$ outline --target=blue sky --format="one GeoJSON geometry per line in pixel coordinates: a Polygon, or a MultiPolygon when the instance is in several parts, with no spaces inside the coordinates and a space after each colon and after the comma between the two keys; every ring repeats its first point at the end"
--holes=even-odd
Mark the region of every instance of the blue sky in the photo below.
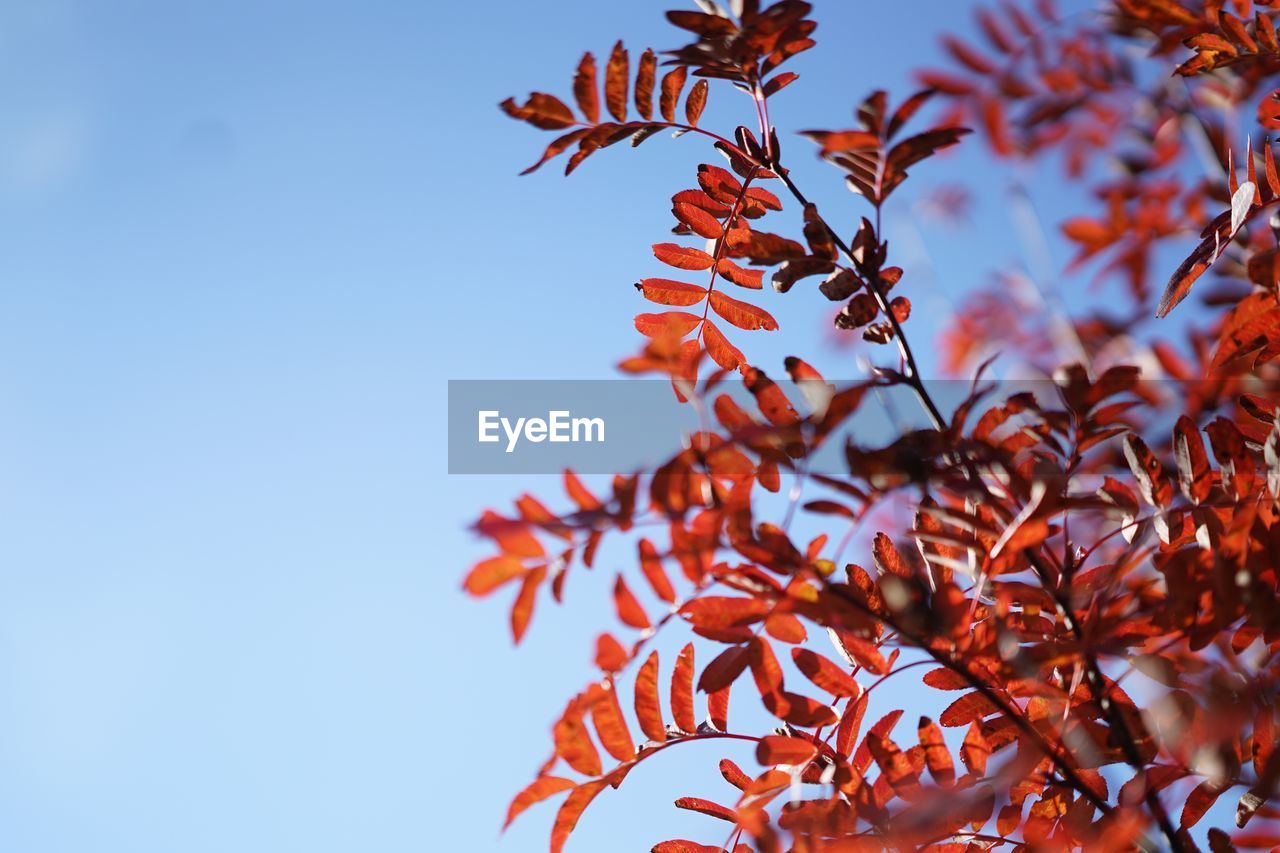
{"type": "MultiPolygon", "coordinates": [[[[535,88],[564,94],[581,50],[604,53],[619,35],[635,49],[677,45],[657,3],[193,2],[11,0],[0,8],[0,685],[0,847],[28,851],[412,851],[465,843],[470,850],[539,850],[546,842],[550,811],[532,812],[500,842],[496,830],[506,803],[548,754],[548,723],[587,677],[608,574],[575,577],[563,613],[540,612],[523,649],[510,649],[504,601],[473,603],[459,593],[459,577],[482,550],[463,528],[478,511],[527,490],[555,495],[555,479],[446,476],[444,406],[448,378],[602,378],[634,346],[635,279],[655,269],[647,247],[669,229],[668,195],[691,183],[695,164],[711,156],[691,138],[602,153],[566,182],[554,169],[517,179],[547,138],[498,114],[497,101],[535,88]]],[[[966,3],[820,2],[819,47],[794,64],[804,79],[778,98],[774,119],[791,130],[849,125],[852,106],[874,87],[905,93],[910,68],[936,62],[939,30],[971,31],[966,3]]],[[[982,188],[969,231],[919,218],[906,189],[889,220],[891,240],[927,246],[935,287],[914,292],[916,337],[928,341],[953,300],[1018,254],[1000,199],[1011,175],[988,167],[977,142],[951,162],[917,168],[919,185],[957,169],[982,188]]],[[[724,793],[713,768],[719,752],[701,747],[642,770],[592,808],[570,849],[640,849],[667,835],[706,833],[709,822],[668,808],[675,795],[724,793]]],[[[762,296],[785,330],[750,353],[765,366],[798,349],[838,374],[849,354],[821,353],[823,307],[797,293],[762,296]]],[[[862,209],[796,139],[789,140],[797,175],[815,198],[851,224],[862,209]]],[[[1079,196],[1049,172],[1028,175],[1050,214],[1079,196]]],[[[749,113],[730,90],[714,90],[707,120],[730,128],[749,113]]],[[[931,277],[921,252],[908,248],[922,283],[931,277]]]]}

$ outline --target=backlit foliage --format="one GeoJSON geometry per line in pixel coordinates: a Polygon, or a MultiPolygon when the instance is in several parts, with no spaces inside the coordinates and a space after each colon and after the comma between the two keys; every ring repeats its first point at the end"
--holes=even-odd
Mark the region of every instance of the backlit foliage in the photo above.
{"type": "Polygon", "coordinates": [[[603,148],[662,135],[696,135],[705,155],[670,201],[674,236],[651,246],[670,273],[634,284],[652,307],[633,318],[644,344],[620,365],[628,374],[668,376],[678,397],[709,411],[707,426],[653,470],[618,476],[602,491],[566,471],[562,497],[520,496],[512,513],[486,512],[475,527],[495,548],[464,580],[474,596],[515,587],[510,627],[518,643],[540,598],[561,599],[568,576],[593,567],[602,539],[626,539],[636,556],[613,580],[611,608],[621,626],[595,640],[598,677],[568,701],[552,730],[553,755],[510,805],[508,822],[534,804],[559,796],[550,849],[560,851],[589,803],[641,763],[696,740],[749,742],[759,767],[719,762],[727,793],[716,802],[683,796],[674,805],[708,817],[702,841],[650,839],[655,851],[1268,849],[1280,844],[1280,755],[1275,746],[1280,607],[1280,424],[1272,382],[1279,357],[1280,183],[1269,133],[1280,125],[1280,57],[1271,5],[1260,0],[1113,0],[1064,17],[1046,0],[974,7],[983,44],[944,39],[951,66],[917,73],[924,90],[894,105],[878,90],[856,104],[854,127],[781,133],[769,119],[773,97],[803,97],[787,61],[817,45],[810,3],[706,2],[666,15],[690,42],[660,55],[646,49],[635,62],[620,41],[603,64],[587,53],[578,64],[568,101],[540,92],[501,104],[507,115],[558,135],[530,171],[564,155],[567,174],[603,148]],[[946,412],[921,378],[909,336],[911,303],[881,227],[881,212],[916,167],[961,201],[941,151],[963,141],[1013,161],[1049,160],[1088,185],[1096,205],[1060,227],[1112,298],[1071,318],[1044,301],[1038,311],[1017,310],[1009,275],[971,297],[947,323],[942,346],[951,369],[974,377],[971,394],[946,412]],[[762,303],[766,277],[779,298],[832,300],[839,334],[892,348],[897,366],[833,388],[803,359],[786,359],[787,383],[773,380],[749,356],[758,333],[786,334],[762,303]],[[845,445],[842,477],[809,472],[806,462],[886,386],[909,390],[928,421],[880,446],[845,445]],[[828,162],[865,204],[860,222],[838,226],[804,196],[786,165],[796,150],[828,162]],[[999,349],[1052,377],[1053,393],[998,396],[977,362],[999,349]],[[936,720],[884,706],[877,685],[908,678],[943,697],[936,720]],[[709,129],[702,119],[711,92],[740,104],[749,120],[735,129],[709,129]],[[893,506],[911,508],[908,529],[859,535],[893,506]],[[773,721],[762,729],[735,726],[729,711],[744,702],[773,721]],[[654,638],[684,631],[691,639],[672,660],[658,655],[654,638]],[[1234,801],[1234,819],[1198,826],[1216,801],[1234,801]],[[722,390],[741,382],[755,403],[749,412],[722,390]],[[797,540],[798,516],[831,532],[797,540]]]}

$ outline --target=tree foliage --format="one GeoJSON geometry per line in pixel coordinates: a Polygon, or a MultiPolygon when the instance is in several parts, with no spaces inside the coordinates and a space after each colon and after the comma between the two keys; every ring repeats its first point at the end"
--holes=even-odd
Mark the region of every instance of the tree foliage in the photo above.
{"type": "Polygon", "coordinates": [[[561,795],[550,844],[558,852],[591,802],[641,763],[695,740],[753,743],[758,768],[720,762],[728,793],[718,802],[683,796],[674,805],[708,817],[705,840],[660,840],[657,853],[722,850],[1267,849],[1280,844],[1275,738],[1280,616],[1280,417],[1272,385],[1280,352],[1280,181],[1268,132],[1280,126],[1280,54],[1270,2],[1243,0],[1109,0],[1090,13],[1061,17],[1048,0],[976,8],[983,44],[945,38],[950,67],[919,71],[922,90],[895,105],[879,90],[859,102],[854,127],[783,134],[770,122],[770,100],[797,92],[789,60],[817,45],[810,3],[699,0],[697,10],[666,13],[688,44],[635,60],[620,41],[604,63],[584,54],[571,81],[572,103],[541,91],[500,105],[507,115],[557,135],[529,172],[564,154],[567,174],[604,148],[669,133],[699,137],[709,154],[670,201],[674,235],[651,248],[670,273],[634,284],[650,308],[633,318],[644,344],[619,366],[629,374],[667,376],[679,398],[705,405],[711,420],[661,465],[594,490],[568,471],[558,511],[525,494],[508,514],[487,511],[475,526],[496,551],[471,569],[464,586],[474,596],[516,586],[510,624],[518,643],[543,592],[560,601],[568,575],[592,567],[603,538],[633,537],[635,562],[615,577],[610,605],[621,627],[595,641],[599,677],[570,699],[552,730],[553,755],[510,805],[508,823],[530,806],[561,795]],[[1056,158],[1070,177],[1087,182],[1096,206],[1060,226],[1113,297],[1070,318],[1048,303],[1022,311],[1007,275],[968,300],[947,324],[942,347],[951,370],[973,376],[972,393],[950,413],[929,393],[908,338],[912,304],[881,228],[881,212],[916,168],[962,140],[1013,162],[1056,158]],[[807,361],[789,357],[781,384],[749,358],[755,335],[782,332],[766,305],[765,275],[779,295],[814,277],[840,334],[893,350],[898,364],[845,387],[830,387],[807,361]],[[880,446],[845,445],[843,476],[810,473],[805,463],[882,388],[907,388],[929,422],[880,446]],[[866,205],[853,227],[839,227],[796,186],[779,140],[827,161],[866,205]],[[1053,399],[1024,392],[998,399],[979,361],[999,349],[1053,377],[1053,399]],[[944,697],[935,720],[878,705],[880,683],[907,678],[944,697]],[[748,123],[713,131],[702,120],[712,88],[743,105],[748,123]],[[913,510],[909,529],[874,533],[851,562],[864,523],[892,504],[913,510]],[[772,716],[772,728],[746,730],[730,723],[731,696],[772,716]],[[1192,828],[1224,797],[1235,801],[1235,825],[1192,828]],[[654,650],[655,636],[684,631],[692,638],[672,660],[654,650]],[[800,514],[831,530],[806,542],[792,536],[800,514]],[[791,481],[805,483],[808,499],[767,498],[791,481]],[[740,381],[756,403],[750,412],[722,391],[740,381]],[[1139,702],[1132,685],[1154,685],[1139,702]]]}

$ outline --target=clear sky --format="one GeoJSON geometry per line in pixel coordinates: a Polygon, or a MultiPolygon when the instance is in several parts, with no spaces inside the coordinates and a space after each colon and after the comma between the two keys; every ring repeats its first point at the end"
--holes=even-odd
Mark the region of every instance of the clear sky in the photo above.
{"type": "MultiPolygon", "coordinates": [[[[533,811],[499,842],[497,828],[506,803],[549,753],[548,724],[587,677],[607,576],[576,577],[564,612],[538,614],[524,648],[510,649],[505,600],[473,603],[458,591],[465,567],[483,552],[463,527],[479,510],[529,490],[555,495],[554,482],[445,475],[444,406],[448,378],[601,378],[634,345],[635,279],[654,270],[648,247],[670,228],[667,196],[691,182],[695,164],[711,157],[692,137],[599,154],[567,182],[554,169],[517,179],[547,138],[498,114],[497,101],[535,88],[565,94],[580,51],[605,52],[620,35],[635,49],[679,44],[656,2],[227,2],[8,0],[0,10],[0,849],[20,851],[302,851],[541,850],[551,811],[533,811]]],[[[779,97],[774,118],[787,129],[848,126],[853,105],[876,86],[904,93],[911,68],[937,61],[938,30],[970,31],[967,3],[819,1],[819,47],[794,64],[804,79],[779,97]]],[[[906,191],[889,223],[917,275],[915,332],[927,341],[956,296],[1019,254],[1000,200],[1011,174],[987,167],[977,141],[953,161],[917,168],[919,185],[959,168],[981,193],[968,231],[919,218],[906,191]]],[[[668,808],[679,794],[719,794],[712,750],[649,765],[592,807],[571,850],[642,849],[668,835],[705,833],[709,821],[668,808]]],[[[821,310],[809,294],[761,297],[793,336],[761,343],[751,354],[768,366],[795,349],[839,367],[850,354],[822,354],[821,310]]],[[[853,224],[858,202],[793,137],[797,172],[816,197],[853,224]]],[[[732,126],[750,113],[725,89],[713,91],[707,120],[732,126]]],[[[1050,214],[1076,191],[1047,176],[1037,186],[1050,214]]]]}

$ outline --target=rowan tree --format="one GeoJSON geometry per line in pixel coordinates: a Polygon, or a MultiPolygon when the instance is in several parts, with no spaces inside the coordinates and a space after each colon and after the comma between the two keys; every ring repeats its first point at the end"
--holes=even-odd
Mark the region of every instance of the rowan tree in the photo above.
{"type": "MultiPolygon", "coordinates": [[[[496,547],[464,580],[474,596],[515,587],[510,626],[518,643],[540,596],[560,600],[569,575],[592,568],[603,539],[629,541],[635,558],[615,576],[612,606],[621,625],[594,641],[599,676],[568,701],[552,730],[553,755],[510,805],[508,823],[530,806],[560,795],[550,846],[560,851],[587,806],[641,763],[697,740],[751,743],[758,767],[720,761],[726,796],[675,802],[708,817],[702,841],[652,839],[658,852],[732,850],[1253,850],[1280,846],[1275,738],[1280,614],[1280,421],[1273,381],[1280,352],[1280,182],[1269,134],[1280,122],[1280,52],[1271,3],[1257,0],[1107,0],[1088,13],[1060,16],[1048,0],[1002,1],[975,11],[985,43],[943,39],[950,67],[918,71],[921,91],[895,104],[875,90],[857,105],[854,126],[794,132],[771,123],[773,99],[805,96],[788,61],[817,45],[810,3],[699,0],[696,10],[666,13],[687,44],[633,57],[620,41],[603,61],[583,55],[567,99],[540,92],[500,105],[509,116],[557,135],[529,172],[563,156],[568,174],[604,148],[672,134],[694,136],[689,185],[670,196],[674,235],[651,247],[669,274],[634,284],[653,308],[633,318],[641,343],[621,371],[670,379],[674,398],[711,412],[709,422],[654,469],[617,475],[601,490],[566,471],[557,510],[526,494],[509,514],[485,511],[475,529],[496,547]],[[1089,269],[1108,295],[1071,311],[998,275],[947,319],[943,345],[948,368],[974,381],[959,406],[940,403],[918,368],[910,324],[912,289],[883,233],[882,214],[910,171],[956,144],[984,146],[999,161],[1051,160],[1089,188],[1096,205],[1059,226],[1079,251],[1068,270],[1089,269]],[[892,357],[856,381],[831,385],[800,357],[760,367],[748,355],[757,334],[787,334],[763,305],[770,299],[830,300],[839,336],[892,357]],[[884,390],[910,393],[925,422],[869,447],[841,429],[884,390]],[[818,210],[787,166],[815,151],[860,199],[861,215],[818,210]],[[894,679],[944,697],[935,720],[883,705],[877,686],[894,679]],[[993,351],[1032,366],[1048,379],[1038,392],[983,381],[993,351]],[[713,129],[701,121],[712,88],[742,106],[742,126],[713,129]],[[839,475],[809,470],[808,461],[831,441],[841,441],[839,475]],[[904,530],[864,529],[886,505],[911,509],[904,530]],[[674,660],[660,660],[654,638],[682,632],[691,638],[674,660]],[[1225,797],[1235,802],[1234,825],[1197,825],[1225,797]],[[730,690],[745,719],[770,720],[759,728],[730,722],[730,690]],[[747,408],[725,390],[736,383],[751,393],[747,408]],[[827,531],[801,540],[798,518],[827,531]]],[[[958,183],[943,154],[922,171],[942,189],[958,183]]]]}

